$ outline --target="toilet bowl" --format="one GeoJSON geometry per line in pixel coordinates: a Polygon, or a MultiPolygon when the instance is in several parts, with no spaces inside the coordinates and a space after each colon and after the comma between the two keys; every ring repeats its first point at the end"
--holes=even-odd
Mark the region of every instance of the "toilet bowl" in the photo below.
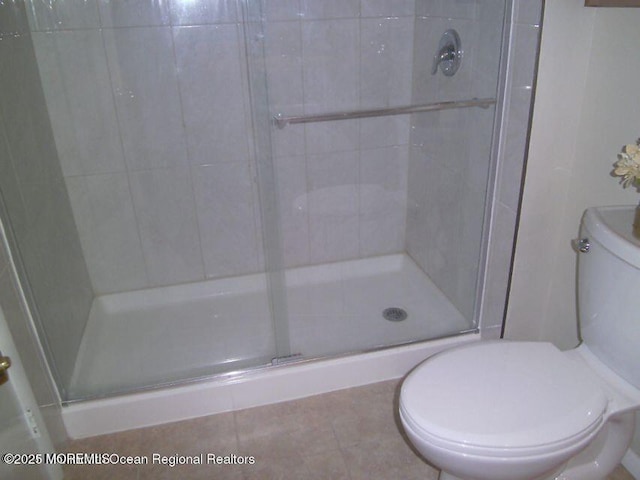
{"type": "Polygon", "coordinates": [[[563,352],[550,343],[499,340],[468,345],[446,351],[431,357],[415,368],[402,383],[399,405],[401,422],[411,442],[426,459],[442,470],[441,480],[602,480],[617,466],[629,446],[635,426],[635,412],[640,406],[640,369],[636,353],[640,348],[640,330],[637,326],[637,313],[640,309],[640,242],[632,236],[633,210],[629,207],[602,207],[587,210],[583,218],[581,233],[583,252],[579,257],[578,293],[582,342],[578,348],[563,352]]]}

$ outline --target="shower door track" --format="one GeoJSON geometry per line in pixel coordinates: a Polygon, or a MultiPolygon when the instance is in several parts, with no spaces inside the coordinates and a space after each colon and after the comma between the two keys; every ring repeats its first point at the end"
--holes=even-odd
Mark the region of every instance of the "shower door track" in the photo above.
{"type": "Polygon", "coordinates": [[[468,100],[443,102],[376,109],[335,112],[298,116],[285,116],[280,113],[276,114],[273,118],[275,124],[278,128],[282,129],[291,124],[297,124],[343,120],[398,115],[453,109],[476,107],[487,108],[496,104],[496,99],[492,98],[476,98],[468,100]]]}

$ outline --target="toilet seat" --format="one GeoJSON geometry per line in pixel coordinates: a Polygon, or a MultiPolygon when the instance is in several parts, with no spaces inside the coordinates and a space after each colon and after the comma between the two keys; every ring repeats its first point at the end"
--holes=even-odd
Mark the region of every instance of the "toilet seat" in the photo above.
{"type": "Polygon", "coordinates": [[[411,372],[403,383],[400,405],[401,416],[414,433],[433,446],[470,455],[497,457],[512,457],[535,456],[570,448],[595,434],[602,424],[608,404],[608,399],[599,382],[585,365],[566,356],[552,344],[541,342],[511,342],[502,340],[497,342],[485,342],[447,351],[430,358],[411,372]],[[452,376],[450,372],[468,372],[461,375],[452,376]]]}

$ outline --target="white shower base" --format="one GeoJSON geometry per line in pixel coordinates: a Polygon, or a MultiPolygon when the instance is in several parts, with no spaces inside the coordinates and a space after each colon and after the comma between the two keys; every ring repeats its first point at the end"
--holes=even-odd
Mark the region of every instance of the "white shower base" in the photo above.
{"type": "MultiPolygon", "coordinates": [[[[84,335],[69,392],[70,399],[92,397],[216,374],[270,363],[275,351],[273,324],[269,314],[265,275],[257,274],[104,296],[95,299],[84,335]]],[[[470,325],[443,294],[406,254],[397,254],[373,258],[291,269],[286,271],[287,299],[291,353],[300,353],[306,358],[324,357],[450,335],[470,329],[470,325]],[[403,322],[391,322],[382,318],[382,311],[389,306],[405,308],[409,316],[403,322]]],[[[84,402],[66,407],[66,411],[81,411],[91,404],[110,403],[112,399],[84,402]]],[[[120,396],[124,398],[157,393],[157,392],[120,396]]],[[[233,377],[225,376],[217,381],[232,381],[233,377]]],[[[297,366],[285,366],[275,370],[295,369],[297,366]]],[[[150,419],[142,424],[158,423],[150,419]]],[[[384,380],[373,376],[370,381],[384,380]]],[[[226,405],[220,411],[234,407],[226,405]]]]}

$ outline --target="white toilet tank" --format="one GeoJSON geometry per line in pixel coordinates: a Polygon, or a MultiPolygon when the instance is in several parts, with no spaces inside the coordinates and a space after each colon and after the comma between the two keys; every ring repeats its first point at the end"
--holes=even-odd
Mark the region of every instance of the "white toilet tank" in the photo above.
{"type": "Polygon", "coordinates": [[[606,365],[636,387],[640,389],[640,240],[633,236],[632,228],[635,206],[590,208],[584,213],[580,233],[583,245],[588,244],[588,251],[579,254],[578,267],[578,313],[581,338],[591,351],[606,365]]]}

